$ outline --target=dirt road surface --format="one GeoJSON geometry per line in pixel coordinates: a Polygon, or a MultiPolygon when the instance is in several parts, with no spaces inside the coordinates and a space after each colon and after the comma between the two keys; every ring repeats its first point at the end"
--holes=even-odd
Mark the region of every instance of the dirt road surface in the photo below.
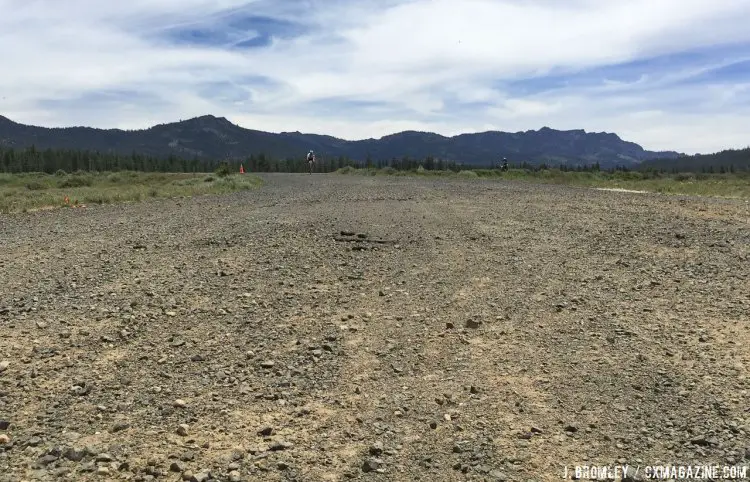
{"type": "Polygon", "coordinates": [[[750,457],[750,210],[746,202],[665,196],[492,181],[317,175],[265,175],[266,185],[255,191],[230,195],[0,216],[0,480],[252,480],[275,481],[558,480],[576,465],[641,466],[663,464],[713,464],[747,467],[750,457]]]}

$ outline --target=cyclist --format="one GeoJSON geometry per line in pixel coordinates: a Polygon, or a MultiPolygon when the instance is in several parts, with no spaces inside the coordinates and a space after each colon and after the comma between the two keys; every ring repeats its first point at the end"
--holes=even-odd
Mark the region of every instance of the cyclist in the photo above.
{"type": "Polygon", "coordinates": [[[316,162],[315,155],[313,151],[314,150],[310,150],[307,155],[307,160],[309,167],[309,171],[311,175],[312,170],[313,164],[316,162]]]}

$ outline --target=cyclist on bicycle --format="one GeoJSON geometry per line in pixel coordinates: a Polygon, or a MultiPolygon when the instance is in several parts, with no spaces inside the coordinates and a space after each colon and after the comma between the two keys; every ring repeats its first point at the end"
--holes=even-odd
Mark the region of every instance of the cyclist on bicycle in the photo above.
{"type": "Polygon", "coordinates": [[[312,174],[312,167],[316,160],[313,150],[310,150],[307,155],[307,160],[310,174],[312,174]]]}

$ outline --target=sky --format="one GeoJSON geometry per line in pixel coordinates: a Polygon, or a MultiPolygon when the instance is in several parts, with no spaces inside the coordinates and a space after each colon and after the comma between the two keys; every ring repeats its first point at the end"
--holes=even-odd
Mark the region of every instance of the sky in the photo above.
{"type": "Polygon", "coordinates": [[[516,132],[545,127],[615,133],[648,149],[706,153],[750,146],[750,0],[135,0],[0,0],[0,114],[20,123],[53,127],[82,125],[105,128],[137,129],[208,114],[223,117],[245,128],[276,132],[302,131],[352,139],[376,138],[404,130],[430,131],[446,135],[493,130],[516,132]]]}

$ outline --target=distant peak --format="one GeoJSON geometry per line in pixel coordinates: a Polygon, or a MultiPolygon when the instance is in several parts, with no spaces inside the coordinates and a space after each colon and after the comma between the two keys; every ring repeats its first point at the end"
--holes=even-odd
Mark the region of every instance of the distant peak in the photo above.
{"type": "Polygon", "coordinates": [[[187,118],[186,122],[195,121],[205,122],[224,123],[232,123],[224,117],[217,117],[213,115],[208,114],[188,119],[187,118]]]}

